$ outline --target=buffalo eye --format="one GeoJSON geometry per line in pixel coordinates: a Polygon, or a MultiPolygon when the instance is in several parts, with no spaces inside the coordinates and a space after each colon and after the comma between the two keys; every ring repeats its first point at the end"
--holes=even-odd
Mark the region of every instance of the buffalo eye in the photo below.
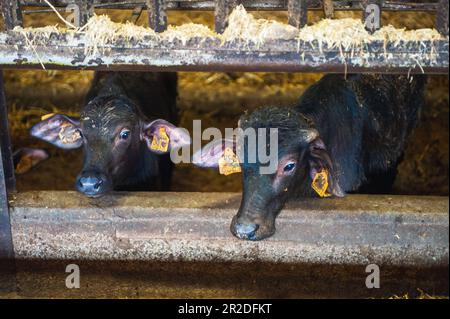
{"type": "Polygon", "coordinates": [[[120,139],[125,140],[126,140],[130,137],[131,133],[130,130],[126,129],[123,129],[120,133],[119,135],[120,139]]]}
{"type": "Polygon", "coordinates": [[[286,164],[283,169],[284,172],[287,173],[292,172],[294,169],[296,165],[296,164],[292,162],[287,164],[286,164]]]}

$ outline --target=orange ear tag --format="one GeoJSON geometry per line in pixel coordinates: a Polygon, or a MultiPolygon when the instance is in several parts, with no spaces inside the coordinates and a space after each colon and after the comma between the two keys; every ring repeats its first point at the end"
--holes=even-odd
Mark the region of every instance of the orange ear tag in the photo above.
{"type": "Polygon", "coordinates": [[[238,158],[234,153],[232,149],[230,148],[225,148],[224,153],[220,159],[219,160],[219,173],[226,176],[234,173],[238,173],[242,171],[241,170],[238,158]]]}
{"type": "Polygon", "coordinates": [[[54,115],[56,114],[54,113],[48,113],[50,114],[46,114],[42,116],[41,117],[41,121],[43,121],[53,116],[54,115]]]}
{"type": "Polygon", "coordinates": [[[160,127],[159,130],[159,134],[154,134],[150,148],[150,149],[155,151],[166,152],[168,151],[169,145],[170,140],[168,135],[167,135],[165,127],[160,127]]]}
{"type": "Polygon", "coordinates": [[[316,193],[321,197],[329,197],[332,195],[328,193],[327,194],[327,190],[329,185],[328,180],[328,174],[327,170],[322,170],[321,172],[317,173],[316,174],[313,179],[311,186],[316,193]]]}

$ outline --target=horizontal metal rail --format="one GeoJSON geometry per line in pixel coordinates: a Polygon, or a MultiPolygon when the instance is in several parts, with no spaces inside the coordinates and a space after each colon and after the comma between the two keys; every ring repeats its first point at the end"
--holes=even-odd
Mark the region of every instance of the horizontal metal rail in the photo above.
{"type": "Polygon", "coordinates": [[[133,43],[124,39],[117,39],[114,45],[106,45],[98,48],[100,54],[93,56],[85,53],[84,35],[78,34],[72,38],[65,34],[54,34],[48,39],[34,41],[33,49],[29,47],[23,35],[16,32],[0,33],[0,68],[40,68],[69,69],[170,71],[240,71],[352,73],[357,72],[404,73],[413,73],[448,74],[449,45],[448,40],[438,41],[431,43],[417,43],[407,42],[398,44],[390,43],[385,44],[381,41],[368,43],[360,48],[349,50],[341,48],[330,48],[324,43],[321,48],[317,41],[307,42],[273,40],[258,44],[239,41],[222,43],[219,39],[194,38],[186,42],[148,39],[133,43]]]}
{"type": "MultiPolygon", "coordinates": [[[[414,1],[408,0],[397,0],[395,1],[383,1],[382,8],[385,10],[406,11],[436,11],[438,0],[426,0],[422,1],[418,0],[414,1]]],[[[165,0],[167,10],[214,10],[215,6],[215,1],[211,0],[165,0]]],[[[287,10],[288,4],[288,0],[242,0],[238,2],[243,4],[248,10],[287,10]]],[[[131,9],[138,5],[145,5],[146,1],[142,0],[114,1],[94,0],[91,2],[95,8],[126,9],[131,9]]],[[[333,2],[335,10],[361,10],[362,0],[339,0],[333,2]]],[[[323,0],[307,0],[307,8],[313,10],[323,10],[323,0]]],[[[47,6],[43,2],[20,0],[21,6],[40,7],[47,6]]],[[[58,7],[64,7],[75,1],[73,0],[57,0],[50,2],[58,7]]]]}

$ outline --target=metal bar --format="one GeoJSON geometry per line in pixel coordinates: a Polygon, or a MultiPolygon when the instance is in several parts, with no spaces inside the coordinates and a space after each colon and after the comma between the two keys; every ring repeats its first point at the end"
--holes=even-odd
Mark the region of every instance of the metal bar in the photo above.
{"type": "Polygon", "coordinates": [[[85,25],[91,16],[93,16],[94,10],[93,1],[91,0],[74,0],[75,4],[79,9],[78,11],[79,13],[79,26],[81,26],[85,25]]]}
{"type": "Polygon", "coordinates": [[[3,84],[2,73],[0,70],[0,89],[1,93],[0,100],[0,131],[1,135],[0,144],[0,292],[10,292],[14,291],[15,285],[15,274],[14,251],[11,232],[11,228],[8,204],[7,187],[7,182],[11,183],[11,179],[7,177],[10,173],[8,168],[10,165],[10,156],[5,156],[10,153],[10,146],[4,137],[5,137],[4,133],[7,132],[6,121],[6,106],[4,102],[3,91],[3,84]]]}
{"type": "Polygon", "coordinates": [[[0,4],[1,8],[1,10],[6,30],[10,30],[17,26],[21,26],[23,22],[23,20],[20,8],[18,1],[14,0],[1,0],[0,4]]]}
{"type": "Polygon", "coordinates": [[[148,12],[149,24],[150,28],[151,28],[157,32],[164,32],[167,28],[167,17],[165,9],[165,5],[164,0],[146,0],[146,3],[148,12]]]}
{"type": "Polygon", "coordinates": [[[231,12],[233,8],[237,6],[238,2],[237,0],[217,0],[215,3],[215,31],[218,33],[223,33],[225,30],[228,24],[228,17],[231,12]]]}
{"type": "MultiPolygon", "coordinates": [[[[436,10],[438,0],[423,1],[401,0],[395,1],[385,1],[383,4],[383,10],[398,10],[403,11],[405,10],[432,11],[436,10]]],[[[183,1],[165,1],[167,10],[215,10],[215,1],[211,0],[199,1],[183,1]]],[[[240,2],[249,10],[287,10],[287,0],[241,0],[240,2]]],[[[95,8],[132,9],[137,5],[145,5],[145,0],[114,1],[106,2],[102,0],[93,0],[95,8]]],[[[335,0],[334,3],[335,10],[361,10],[361,0],[335,0]]],[[[323,0],[307,0],[307,7],[311,10],[323,10],[323,0]]],[[[31,1],[19,1],[22,6],[41,7],[45,4],[41,2],[31,1]]],[[[58,0],[51,3],[57,6],[64,7],[73,2],[73,0],[58,0]]]]}
{"type": "Polygon", "coordinates": [[[373,32],[381,28],[381,20],[382,0],[362,0],[362,4],[363,16],[362,15],[363,22],[367,31],[373,32]]]}
{"type": "Polygon", "coordinates": [[[0,65],[4,68],[41,68],[41,62],[48,68],[108,70],[187,71],[226,71],[307,72],[354,73],[359,72],[402,73],[415,73],[448,74],[449,43],[447,39],[428,43],[403,42],[399,43],[385,43],[381,41],[368,42],[359,48],[349,49],[330,47],[324,44],[320,50],[317,41],[307,42],[292,40],[268,40],[263,43],[236,41],[223,43],[220,39],[193,38],[186,42],[145,38],[142,42],[117,38],[116,44],[98,45],[99,54],[91,55],[85,52],[85,43],[82,35],[77,35],[73,38],[65,34],[54,34],[48,39],[35,38],[34,51],[29,49],[23,34],[16,32],[9,32],[0,36],[0,65]]]}
{"type": "Polygon", "coordinates": [[[436,29],[443,35],[448,36],[449,34],[449,0],[440,0],[439,3],[438,8],[436,12],[436,29]]]}
{"type": "Polygon", "coordinates": [[[288,0],[288,23],[293,26],[297,28],[301,28],[307,24],[307,5],[306,0],[288,0]]]}
{"type": "Polygon", "coordinates": [[[4,176],[8,192],[14,192],[16,189],[15,177],[14,172],[14,166],[12,156],[12,147],[8,127],[7,107],[6,102],[4,90],[3,73],[0,68],[0,146],[2,149],[2,159],[4,172],[4,176]]]}
{"type": "Polygon", "coordinates": [[[330,19],[334,17],[334,7],[333,0],[323,0],[323,9],[325,17],[330,19]]]}

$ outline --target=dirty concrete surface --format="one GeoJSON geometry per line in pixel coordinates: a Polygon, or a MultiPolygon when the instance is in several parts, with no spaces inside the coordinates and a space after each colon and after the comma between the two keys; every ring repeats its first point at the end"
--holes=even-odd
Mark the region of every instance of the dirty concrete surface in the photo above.
{"type": "Polygon", "coordinates": [[[420,197],[384,196],[353,195],[341,200],[324,200],[317,206],[314,200],[292,201],[277,221],[277,233],[270,239],[256,243],[235,239],[228,231],[228,225],[239,204],[240,195],[235,193],[149,193],[115,194],[96,201],[72,192],[31,192],[11,196],[13,235],[18,271],[16,292],[18,297],[36,296],[81,297],[165,297],[179,298],[202,297],[222,298],[231,297],[278,298],[323,297],[382,297],[407,294],[413,297],[420,292],[417,288],[436,295],[448,295],[448,199],[440,197],[420,197]],[[65,289],[65,267],[72,263],[78,264],[82,275],[82,288],[75,290],[65,289]],[[365,287],[365,267],[370,263],[381,266],[382,289],[371,290],[365,287]]]}
{"type": "Polygon", "coordinates": [[[119,193],[97,199],[90,199],[75,192],[26,192],[13,195],[10,201],[13,239],[16,257],[20,259],[73,259],[201,261],[297,263],[314,264],[371,264],[409,266],[448,266],[448,199],[443,197],[424,197],[350,195],[342,199],[329,199],[317,204],[315,199],[304,199],[291,202],[277,219],[277,232],[269,239],[256,242],[244,241],[233,237],[228,230],[231,219],[235,215],[240,203],[240,193],[119,193]]]}

